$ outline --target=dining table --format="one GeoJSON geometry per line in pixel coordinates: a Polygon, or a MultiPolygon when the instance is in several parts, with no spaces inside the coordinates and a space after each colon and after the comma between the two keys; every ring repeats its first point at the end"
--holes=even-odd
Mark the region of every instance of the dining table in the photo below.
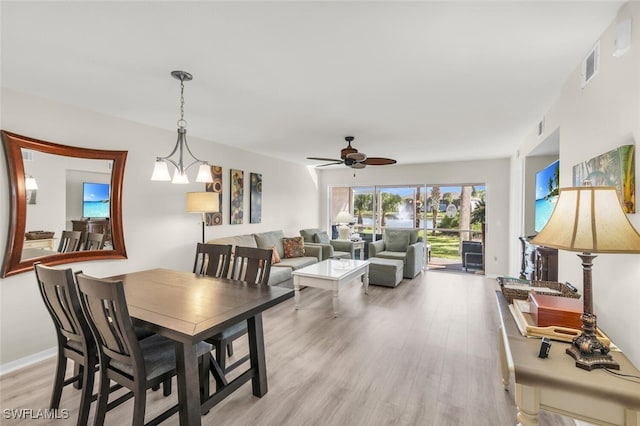
{"type": "Polygon", "coordinates": [[[157,268],[113,276],[109,279],[123,282],[127,306],[135,325],[149,330],[175,341],[179,415],[180,425],[201,425],[201,416],[243,384],[251,380],[253,396],[261,397],[268,392],[262,312],[294,296],[293,290],[281,287],[260,285],[222,278],[209,277],[188,272],[157,268]],[[206,392],[201,401],[198,361],[196,351],[196,344],[241,321],[248,321],[249,368],[229,383],[213,357],[216,392],[212,394],[206,392]]]}

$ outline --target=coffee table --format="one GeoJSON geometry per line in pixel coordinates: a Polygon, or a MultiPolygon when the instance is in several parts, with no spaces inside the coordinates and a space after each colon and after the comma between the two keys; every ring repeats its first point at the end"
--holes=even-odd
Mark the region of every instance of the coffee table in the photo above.
{"type": "Polygon", "coordinates": [[[362,276],[362,278],[365,294],[368,294],[369,274],[369,261],[346,259],[328,259],[312,265],[296,270],[292,272],[294,287],[295,309],[298,310],[300,298],[300,287],[304,286],[324,289],[333,291],[333,303],[334,317],[338,316],[339,307],[338,296],[340,286],[362,276]]]}

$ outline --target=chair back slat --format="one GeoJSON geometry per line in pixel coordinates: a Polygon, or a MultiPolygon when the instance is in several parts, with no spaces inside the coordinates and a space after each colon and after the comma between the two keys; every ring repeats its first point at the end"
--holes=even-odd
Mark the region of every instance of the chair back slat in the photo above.
{"type": "Polygon", "coordinates": [[[61,253],[66,253],[73,252],[77,251],[81,243],[82,239],[82,231],[66,231],[65,229],[62,233],[57,251],[61,253]]]}
{"type": "Polygon", "coordinates": [[[92,342],[92,337],[90,331],[89,326],[82,313],[80,303],[73,278],[73,274],[71,269],[61,269],[51,268],[36,262],[34,266],[40,292],[46,307],[56,327],[57,332],[68,339],[73,341],[82,342],[86,339],[92,342]]]}
{"type": "Polygon", "coordinates": [[[76,277],[79,289],[81,305],[96,339],[102,364],[109,364],[111,359],[142,369],[141,374],[145,375],[143,359],[126,303],[123,284],[121,281],[102,280],[79,273],[76,277]]]}
{"type": "Polygon", "coordinates": [[[104,241],[105,235],[102,233],[87,232],[84,241],[82,245],[81,249],[86,251],[91,250],[102,250],[104,246],[104,241]]]}
{"type": "Polygon", "coordinates": [[[242,281],[264,285],[267,285],[269,277],[273,254],[271,249],[264,249],[249,247],[236,246],[233,268],[233,272],[231,278],[242,281]]]}
{"type": "Polygon", "coordinates": [[[194,263],[193,272],[202,275],[206,275],[212,277],[227,277],[231,259],[231,255],[232,245],[207,244],[199,243],[197,245],[196,255],[194,263]]]}

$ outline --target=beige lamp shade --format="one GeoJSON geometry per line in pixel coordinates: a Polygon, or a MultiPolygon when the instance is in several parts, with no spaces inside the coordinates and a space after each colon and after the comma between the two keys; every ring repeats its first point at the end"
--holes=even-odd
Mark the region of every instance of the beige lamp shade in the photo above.
{"type": "Polygon", "coordinates": [[[353,218],[349,212],[343,210],[338,213],[334,220],[335,224],[346,224],[350,223],[354,221],[353,218]]]}
{"type": "Polygon", "coordinates": [[[194,213],[200,213],[219,212],[219,194],[214,192],[187,192],[187,212],[194,213]]]}
{"type": "Polygon", "coordinates": [[[600,187],[587,186],[566,188],[560,190],[556,205],[547,224],[531,242],[535,244],[570,251],[589,253],[640,253],[640,235],[629,221],[623,210],[615,187],[600,187]]]}

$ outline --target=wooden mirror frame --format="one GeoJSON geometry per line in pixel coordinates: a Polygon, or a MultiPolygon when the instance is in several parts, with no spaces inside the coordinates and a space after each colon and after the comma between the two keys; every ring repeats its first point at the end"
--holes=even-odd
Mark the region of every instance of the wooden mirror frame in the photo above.
{"type": "Polygon", "coordinates": [[[127,151],[100,150],[74,147],[39,140],[19,135],[3,130],[1,134],[7,163],[11,197],[11,208],[8,237],[2,273],[3,278],[12,275],[32,270],[34,262],[38,261],[48,265],[53,265],[102,259],[122,259],[127,258],[123,234],[121,202],[123,178],[127,151]],[[27,204],[26,199],[25,178],[22,148],[49,154],[87,159],[112,160],[113,164],[111,176],[110,219],[113,249],[109,250],[81,251],[57,254],[21,261],[25,233],[27,204]]]}

